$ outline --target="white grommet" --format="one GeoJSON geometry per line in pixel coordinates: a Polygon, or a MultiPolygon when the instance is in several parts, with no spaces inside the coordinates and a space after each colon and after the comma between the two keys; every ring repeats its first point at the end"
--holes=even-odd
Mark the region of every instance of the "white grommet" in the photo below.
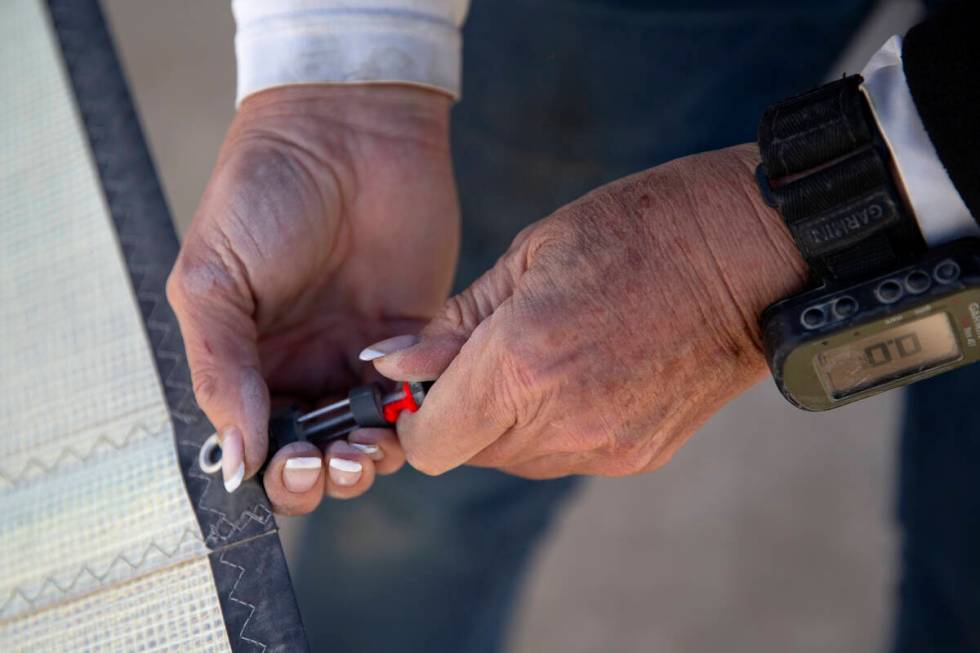
{"type": "Polygon", "coordinates": [[[221,449],[217,433],[210,436],[202,445],[200,449],[198,461],[200,469],[205,473],[210,474],[218,472],[221,468],[221,449]]]}

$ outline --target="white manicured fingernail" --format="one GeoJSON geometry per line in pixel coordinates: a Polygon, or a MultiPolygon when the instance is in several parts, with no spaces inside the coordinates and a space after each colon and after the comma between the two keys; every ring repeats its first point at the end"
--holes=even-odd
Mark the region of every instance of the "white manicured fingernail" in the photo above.
{"type": "Polygon", "coordinates": [[[372,444],[366,444],[362,443],[350,442],[351,446],[365,454],[369,456],[373,456],[377,454],[381,451],[379,446],[372,444]]]}
{"type": "Polygon", "coordinates": [[[313,488],[319,480],[322,463],[320,457],[298,457],[287,460],[283,473],[283,483],[290,492],[297,493],[304,493],[313,488]]]}
{"type": "Polygon", "coordinates": [[[418,343],[419,339],[414,335],[402,335],[386,339],[371,345],[360,352],[359,357],[361,361],[368,362],[410,347],[418,343]]]}
{"type": "Polygon", "coordinates": [[[231,476],[224,479],[224,486],[227,492],[232,493],[237,490],[241,484],[244,477],[245,470],[244,463],[240,463],[238,467],[231,476]]]}
{"type": "Polygon", "coordinates": [[[303,470],[309,470],[320,469],[322,465],[322,460],[318,457],[299,457],[295,458],[290,458],[285,465],[286,469],[303,470]]]}
{"type": "Polygon", "coordinates": [[[244,446],[242,433],[237,427],[231,426],[224,430],[221,441],[222,455],[221,463],[224,486],[228,494],[236,491],[243,481],[245,471],[244,460],[244,446]]]}
{"type": "Polygon", "coordinates": [[[343,486],[351,486],[357,483],[362,473],[362,466],[360,462],[339,458],[331,458],[329,462],[329,472],[331,480],[338,485],[343,486]]]}

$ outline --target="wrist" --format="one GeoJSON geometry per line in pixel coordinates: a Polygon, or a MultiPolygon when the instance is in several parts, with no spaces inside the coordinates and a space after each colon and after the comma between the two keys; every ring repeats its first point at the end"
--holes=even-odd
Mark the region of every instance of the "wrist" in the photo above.
{"type": "Polygon", "coordinates": [[[741,219],[733,219],[733,225],[740,234],[733,238],[732,259],[728,265],[751,273],[737,279],[740,283],[738,297],[743,311],[754,316],[753,326],[758,336],[758,317],[768,305],[797,292],[806,285],[809,269],[779,212],[765,202],[756,182],[755,171],[761,160],[756,144],[745,144],[726,149],[732,156],[732,173],[733,195],[736,188],[744,203],[739,202],[735,208],[741,219]]]}
{"type": "Polygon", "coordinates": [[[749,353],[763,365],[762,335],[758,317],[767,306],[800,290],[807,281],[807,267],[779,213],[765,203],[755,183],[755,169],[759,162],[758,150],[754,144],[743,144],[695,158],[697,165],[706,167],[695,171],[685,181],[689,188],[699,184],[725,190],[708,192],[709,201],[699,202],[691,209],[703,238],[703,244],[694,251],[694,269],[698,271],[705,287],[711,289],[706,298],[711,304],[705,315],[719,315],[725,338],[737,343],[740,351],[749,353]]]}
{"type": "Polygon", "coordinates": [[[322,147],[333,148],[342,146],[353,151],[358,143],[368,139],[449,154],[449,120],[452,102],[450,97],[440,92],[406,84],[339,85],[321,84],[303,84],[271,88],[251,95],[241,103],[228,138],[272,131],[277,135],[313,148],[313,154],[320,154],[322,147]]]}

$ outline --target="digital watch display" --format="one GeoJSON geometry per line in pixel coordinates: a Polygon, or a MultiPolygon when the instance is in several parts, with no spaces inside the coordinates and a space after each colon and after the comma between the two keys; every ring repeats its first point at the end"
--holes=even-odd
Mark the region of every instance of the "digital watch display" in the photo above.
{"type": "Polygon", "coordinates": [[[948,312],[942,311],[892,327],[816,354],[814,364],[830,397],[839,400],[863,390],[873,388],[891,380],[901,379],[910,374],[927,371],[959,359],[962,355],[948,312]]]}
{"type": "Polygon", "coordinates": [[[870,279],[842,284],[827,284],[773,304],[763,313],[761,321],[767,358],[778,388],[791,403],[808,410],[830,409],[980,360],[980,240],[967,239],[928,251],[921,259],[870,279]]]}

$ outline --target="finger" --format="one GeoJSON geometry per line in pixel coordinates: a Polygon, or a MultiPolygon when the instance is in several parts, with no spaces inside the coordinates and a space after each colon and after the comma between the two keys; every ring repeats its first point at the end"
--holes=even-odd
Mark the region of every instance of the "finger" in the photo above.
{"type": "Polygon", "coordinates": [[[324,477],[321,451],[314,445],[303,442],[296,442],[280,449],[270,461],[263,475],[264,486],[275,511],[283,515],[297,515],[312,512],[322,500],[324,491],[324,477]]]}
{"type": "Polygon", "coordinates": [[[222,465],[226,488],[230,493],[236,489],[243,479],[253,476],[264,462],[267,450],[267,429],[269,414],[269,395],[267,386],[260,372],[250,292],[238,280],[242,276],[229,269],[218,252],[202,244],[186,246],[168,280],[167,295],[177,317],[186,348],[196,399],[201,408],[218,430],[223,450],[222,465]]]}
{"type": "Polygon", "coordinates": [[[374,462],[376,474],[381,475],[390,475],[397,471],[404,465],[405,455],[393,429],[369,428],[355,431],[348,438],[351,445],[365,454],[374,462]]]}
{"type": "Polygon", "coordinates": [[[325,455],[327,462],[327,476],[326,495],[336,499],[349,499],[359,496],[368,490],[374,482],[375,474],[375,465],[368,455],[360,451],[344,441],[337,441],[330,444],[325,455]]]}

